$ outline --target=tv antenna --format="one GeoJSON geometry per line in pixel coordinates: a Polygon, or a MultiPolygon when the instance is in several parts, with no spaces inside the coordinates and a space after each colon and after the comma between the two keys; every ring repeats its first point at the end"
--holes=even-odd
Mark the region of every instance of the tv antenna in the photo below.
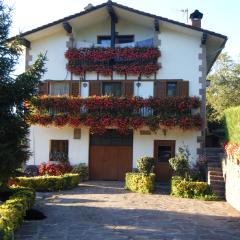
{"type": "Polygon", "coordinates": [[[176,11],[178,11],[182,13],[184,17],[185,15],[186,17],[186,23],[188,23],[189,15],[189,9],[187,8],[185,9],[176,9],[176,11]]]}

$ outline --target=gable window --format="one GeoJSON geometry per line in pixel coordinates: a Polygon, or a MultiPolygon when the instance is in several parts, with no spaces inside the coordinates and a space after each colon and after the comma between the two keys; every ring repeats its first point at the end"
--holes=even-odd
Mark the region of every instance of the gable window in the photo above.
{"type": "Polygon", "coordinates": [[[49,160],[52,161],[57,161],[64,162],[68,161],[68,140],[51,140],[50,143],[50,153],[49,160]]]}
{"type": "Polygon", "coordinates": [[[122,84],[119,82],[103,82],[102,85],[102,95],[106,95],[111,96],[118,97],[122,96],[122,84]]]}
{"type": "Polygon", "coordinates": [[[69,95],[69,83],[65,82],[50,82],[50,85],[49,94],[54,96],[61,95],[69,95]]]}
{"type": "Polygon", "coordinates": [[[177,83],[175,82],[168,82],[167,85],[167,96],[177,96],[177,83]]]}
{"type": "MultiPolygon", "coordinates": [[[[115,43],[118,44],[129,43],[134,42],[134,35],[116,35],[115,39],[115,43]]],[[[102,45],[110,47],[111,45],[111,36],[98,36],[97,41],[98,44],[102,44],[102,45]]]]}

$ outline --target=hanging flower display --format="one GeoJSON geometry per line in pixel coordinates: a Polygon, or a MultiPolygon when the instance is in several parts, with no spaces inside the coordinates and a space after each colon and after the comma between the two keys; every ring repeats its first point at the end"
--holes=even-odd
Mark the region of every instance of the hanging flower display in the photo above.
{"type": "Polygon", "coordinates": [[[150,98],[146,99],[134,97],[132,98],[120,98],[104,96],[102,97],[90,97],[86,98],[76,97],[65,97],[44,96],[33,98],[31,102],[27,103],[31,113],[29,119],[30,124],[37,124],[45,126],[52,125],[59,127],[67,125],[75,128],[81,126],[86,126],[90,128],[90,133],[95,134],[95,133],[102,134],[110,127],[114,127],[122,134],[127,133],[129,129],[139,129],[147,125],[152,131],[156,131],[158,129],[169,129],[174,127],[178,127],[182,129],[199,129],[202,125],[202,120],[200,114],[192,115],[190,110],[199,108],[201,103],[198,97],[177,97],[155,98],[150,98]],[[151,109],[147,115],[142,114],[142,109],[151,109]]]}
{"type": "Polygon", "coordinates": [[[65,57],[68,61],[67,68],[68,71],[76,75],[80,75],[86,72],[96,72],[103,75],[108,76],[112,75],[113,71],[121,75],[129,74],[130,75],[142,75],[149,76],[155,73],[159,70],[160,66],[158,62],[158,58],[160,57],[160,52],[158,48],[150,47],[135,47],[131,48],[79,48],[81,49],[72,48],[68,49],[65,53],[65,57]]]}

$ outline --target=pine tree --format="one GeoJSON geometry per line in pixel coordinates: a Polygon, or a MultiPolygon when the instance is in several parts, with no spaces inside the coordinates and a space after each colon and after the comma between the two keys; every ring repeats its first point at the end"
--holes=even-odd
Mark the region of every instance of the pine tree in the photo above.
{"type": "Polygon", "coordinates": [[[33,96],[37,94],[39,82],[45,71],[44,65],[46,57],[41,54],[29,70],[15,77],[13,75],[15,68],[18,63],[20,54],[22,53],[22,47],[20,44],[19,37],[9,42],[9,31],[12,23],[11,16],[12,10],[4,4],[3,0],[0,0],[0,191],[6,191],[7,187],[7,183],[10,177],[14,176],[17,168],[21,167],[23,163],[27,160],[30,154],[28,147],[28,142],[29,126],[27,122],[28,111],[24,104],[25,101],[30,100],[33,96]]]}

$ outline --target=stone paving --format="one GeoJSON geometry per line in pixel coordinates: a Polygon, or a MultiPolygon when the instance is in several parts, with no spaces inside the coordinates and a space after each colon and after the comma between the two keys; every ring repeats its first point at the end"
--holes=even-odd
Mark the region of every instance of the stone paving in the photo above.
{"type": "Polygon", "coordinates": [[[209,202],[177,198],[164,194],[158,193],[151,195],[146,195],[128,192],[123,189],[123,183],[119,182],[87,182],[79,185],[79,187],[73,190],[56,193],[39,193],[36,208],[42,211],[48,218],[41,221],[26,221],[21,228],[15,235],[15,240],[42,240],[46,239],[53,240],[110,240],[114,239],[119,240],[125,239],[132,240],[196,240],[240,240],[240,213],[235,210],[225,202],[209,202]]]}

